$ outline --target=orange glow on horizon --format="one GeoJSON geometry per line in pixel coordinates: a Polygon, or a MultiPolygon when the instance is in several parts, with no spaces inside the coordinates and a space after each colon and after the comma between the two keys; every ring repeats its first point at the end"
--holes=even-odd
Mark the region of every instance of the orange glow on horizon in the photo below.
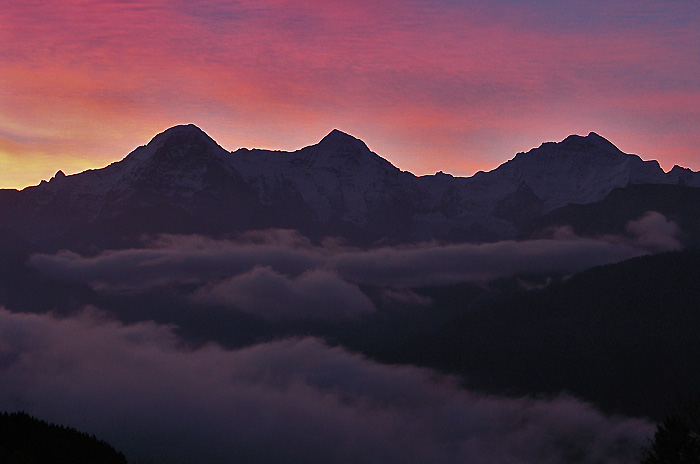
{"type": "Polygon", "coordinates": [[[3,150],[0,189],[34,184],[59,169],[66,171],[100,167],[120,159],[159,132],[178,123],[195,123],[230,151],[240,147],[292,150],[315,143],[334,127],[361,138],[376,152],[400,168],[421,175],[441,171],[462,175],[495,168],[504,161],[543,142],[595,131],[646,159],[657,158],[666,170],[676,163],[700,170],[699,62],[700,33],[691,18],[700,19],[700,13],[679,1],[661,12],[643,2],[634,4],[635,15],[621,6],[592,3],[584,10],[572,12],[503,0],[489,6],[472,2],[424,1],[354,2],[264,1],[177,3],[156,0],[134,3],[101,0],[88,6],[79,1],[29,5],[13,3],[6,6],[0,19],[0,138],[13,146],[3,150]]]}

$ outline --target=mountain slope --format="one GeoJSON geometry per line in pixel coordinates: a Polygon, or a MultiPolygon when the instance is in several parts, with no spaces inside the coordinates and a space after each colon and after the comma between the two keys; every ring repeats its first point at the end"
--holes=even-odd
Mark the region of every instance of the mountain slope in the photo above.
{"type": "Polygon", "coordinates": [[[426,324],[425,308],[418,316],[399,313],[383,325],[360,335],[338,335],[346,346],[356,346],[384,362],[418,364],[461,375],[469,387],[517,396],[536,393],[557,395],[561,390],[592,401],[609,412],[646,416],[662,420],[678,398],[690,398],[700,387],[700,351],[696,350],[700,328],[700,286],[700,251],[691,250],[646,256],[588,270],[538,290],[524,290],[515,281],[502,283],[502,291],[472,288],[465,284],[415,289],[434,302],[432,320],[426,324]],[[440,320],[440,328],[430,326],[440,320]]]}
{"type": "Polygon", "coordinates": [[[118,246],[137,241],[142,234],[171,233],[196,233],[210,235],[228,235],[251,229],[293,228],[312,238],[339,236],[361,245],[378,241],[411,242],[430,240],[463,241],[489,241],[517,237],[523,224],[565,205],[597,202],[614,189],[640,184],[679,184],[700,187],[700,174],[677,167],[665,174],[656,161],[643,161],[637,156],[624,153],[594,132],[585,137],[573,135],[558,143],[549,142],[515,157],[494,170],[463,179],[442,173],[421,177],[402,171],[370,150],[364,142],[335,129],[318,143],[293,152],[241,149],[229,153],[196,126],[189,125],[170,128],[117,163],[65,177],[60,171],[48,182],[19,191],[0,190],[0,218],[6,229],[49,248],[72,246],[118,246]]]}
{"type": "Polygon", "coordinates": [[[15,193],[7,191],[0,213],[5,224],[29,238],[41,243],[56,244],[103,241],[111,244],[120,237],[133,236],[151,232],[187,233],[224,231],[233,228],[246,228],[253,223],[249,218],[259,205],[252,190],[238,173],[227,164],[229,154],[197,127],[190,125],[174,127],[156,136],[148,145],[137,148],[125,158],[102,169],[92,170],[66,177],[60,172],[48,182],[15,193]]]}
{"type": "MultiPolygon", "coordinates": [[[[497,206],[503,201],[526,194],[540,200],[539,212],[544,213],[572,203],[582,204],[599,201],[613,189],[639,184],[653,184],[678,183],[680,178],[679,168],[667,174],[660,167],[657,161],[644,161],[637,155],[625,154],[607,140],[592,131],[587,137],[571,135],[561,142],[547,142],[525,153],[519,153],[512,159],[490,172],[481,172],[469,179],[466,191],[482,199],[489,206],[495,201],[497,206]]],[[[684,185],[700,186],[700,174],[684,171],[684,185]]]]}
{"type": "Polygon", "coordinates": [[[590,237],[612,234],[618,235],[628,233],[627,227],[630,221],[637,220],[650,211],[658,212],[678,226],[681,232],[678,237],[687,247],[700,247],[700,188],[668,184],[639,184],[613,190],[600,201],[592,203],[568,205],[531,220],[522,227],[520,238],[534,238],[560,226],[571,226],[576,235],[590,237]]]}
{"type": "Polygon", "coordinates": [[[291,153],[262,150],[240,149],[232,153],[229,162],[257,192],[259,200],[264,204],[270,206],[296,199],[298,210],[308,210],[318,225],[330,227],[334,224],[346,224],[352,227],[392,233],[391,228],[408,224],[421,195],[415,186],[415,175],[400,170],[384,159],[372,152],[362,141],[340,131],[334,130],[316,144],[291,153]]]}
{"type": "Polygon", "coordinates": [[[71,428],[46,423],[21,412],[0,414],[0,462],[21,464],[25,463],[80,464],[126,464],[127,460],[124,455],[105,442],[71,428]]]}

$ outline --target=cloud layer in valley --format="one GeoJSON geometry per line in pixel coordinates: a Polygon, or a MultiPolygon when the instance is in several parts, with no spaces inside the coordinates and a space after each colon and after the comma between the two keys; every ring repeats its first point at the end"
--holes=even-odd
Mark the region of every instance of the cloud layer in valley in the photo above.
{"type": "Polygon", "coordinates": [[[192,297],[195,302],[219,304],[234,307],[241,311],[272,320],[278,320],[302,318],[327,318],[350,317],[375,311],[374,305],[364,293],[355,285],[344,281],[333,273],[317,269],[303,273],[295,278],[290,278],[273,270],[269,267],[255,267],[249,272],[200,288],[192,297]]]}
{"type": "Polygon", "coordinates": [[[65,250],[53,255],[37,254],[31,257],[31,264],[43,273],[64,280],[85,283],[104,294],[137,294],[159,286],[184,285],[190,286],[189,303],[222,306],[269,320],[352,318],[373,312],[376,308],[360,288],[364,286],[383,287],[383,298],[424,305],[430,302],[406,290],[412,287],[447,285],[464,282],[487,282],[495,279],[526,275],[562,275],[574,273],[591,267],[620,261],[653,251],[678,248],[677,227],[658,213],[650,213],[627,226],[631,237],[580,238],[565,228],[558,230],[553,238],[524,241],[505,241],[481,244],[439,244],[429,243],[406,246],[363,249],[347,247],[331,240],[317,246],[293,231],[279,230],[246,233],[237,240],[217,240],[199,236],[162,236],[149,241],[141,248],[106,251],[94,256],[84,256],[65,250]]]}
{"type": "Polygon", "coordinates": [[[453,380],[414,366],[384,366],[339,348],[332,348],[313,338],[283,340],[231,351],[212,344],[188,350],[167,326],[146,322],[125,326],[92,309],[72,318],[59,319],[49,315],[15,314],[0,308],[0,410],[24,410],[41,418],[88,430],[126,452],[130,458],[177,463],[204,462],[216,463],[245,462],[353,463],[362,462],[403,463],[439,463],[460,462],[542,464],[566,462],[597,463],[633,463],[640,448],[653,427],[643,420],[604,416],[585,403],[566,396],[549,399],[515,399],[482,395],[460,389],[453,380]]]}

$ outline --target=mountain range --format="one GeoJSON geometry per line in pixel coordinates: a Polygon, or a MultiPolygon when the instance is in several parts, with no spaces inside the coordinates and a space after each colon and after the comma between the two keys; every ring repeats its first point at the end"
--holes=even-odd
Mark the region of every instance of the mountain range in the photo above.
{"type": "MultiPolygon", "coordinates": [[[[102,168],[67,176],[60,171],[47,182],[20,190],[0,190],[0,219],[7,233],[17,234],[36,244],[50,248],[90,244],[101,247],[122,245],[144,233],[198,233],[223,236],[253,229],[282,228],[294,229],[311,238],[338,236],[360,245],[436,240],[450,242],[486,242],[541,234],[567,213],[552,214],[559,209],[602,202],[609,194],[641,185],[663,185],[654,194],[661,206],[676,204],[676,219],[698,213],[700,173],[677,166],[665,173],[656,161],[643,161],[639,156],[624,153],[595,132],[584,136],[572,135],[560,142],[547,142],[525,153],[520,153],[494,170],[460,178],[442,172],[421,177],[399,169],[369,149],[363,141],[335,129],[316,144],[291,152],[245,149],[228,152],[195,125],[181,125],[166,130],[119,161],[102,168]],[[679,195],[687,197],[681,208],[671,199],[679,195]]],[[[597,214],[631,220],[624,211],[601,208],[597,214]]],[[[599,226],[595,233],[608,232],[599,226]]]]}
{"type": "Polygon", "coordinates": [[[673,409],[675,398],[691,398],[700,388],[698,337],[700,329],[700,173],[678,167],[664,173],[657,162],[624,153],[598,134],[574,135],[519,154],[492,171],[459,178],[442,172],[421,177],[401,170],[350,135],[334,129],[318,143],[292,152],[249,149],[227,151],[194,125],[172,127],[110,166],[71,175],[62,174],[22,190],[0,190],[0,411],[21,411],[99,434],[138,462],[280,462],[300,451],[298,462],[365,462],[365,449],[386,462],[471,462],[493,452],[492,462],[632,462],[652,428],[648,419],[661,420],[673,409]],[[281,440],[291,428],[301,432],[288,441],[281,440]],[[502,459],[502,450],[510,446],[513,458],[502,459]]]}

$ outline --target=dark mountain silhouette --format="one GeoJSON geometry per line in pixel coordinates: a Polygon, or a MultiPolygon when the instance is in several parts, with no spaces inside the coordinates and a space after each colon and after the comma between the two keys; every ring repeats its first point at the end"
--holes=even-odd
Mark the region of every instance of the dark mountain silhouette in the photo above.
{"type": "Polygon", "coordinates": [[[56,176],[48,182],[16,192],[3,190],[0,201],[3,223],[29,239],[48,246],[71,244],[104,246],[117,244],[119,240],[133,238],[146,233],[169,232],[178,233],[215,232],[259,226],[253,219],[259,206],[253,191],[227,162],[228,153],[199,129],[192,125],[175,127],[157,136],[146,146],[137,148],[124,159],[102,169],[86,171],[72,176],[56,176]]]}
{"type": "MultiPolygon", "coordinates": [[[[657,164],[622,152],[599,135],[573,136],[519,154],[496,169],[463,179],[443,173],[419,177],[401,170],[371,151],[362,141],[335,129],[317,144],[292,152],[245,149],[227,152],[195,125],[173,127],[108,167],[67,176],[59,172],[51,181],[21,190],[0,190],[0,305],[11,311],[70,315],[87,307],[99,308],[125,323],[148,320],[177,326],[177,335],[195,345],[216,342],[230,349],[288,336],[317,336],[385,362],[417,364],[460,375],[468,385],[487,391],[519,395],[568,391],[604,406],[607,411],[658,416],[669,408],[660,399],[700,387],[697,349],[700,259],[695,250],[652,256],[590,270],[561,282],[544,280],[552,275],[520,276],[487,284],[473,282],[395,285],[353,280],[323,266],[322,255],[333,247],[313,249],[314,264],[279,271],[273,258],[231,270],[223,258],[208,275],[195,275],[198,264],[178,263],[184,279],[143,274],[154,280],[123,288],[108,279],[94,283],[87,270],[69,275],[71,265],[115,257],[114,272],[137,270],[174,259],[170,254],[141,262],[134,249],[132,268],[117,261],[124,248],[144,247],[142,236],[164,233],[230,238],[254,229],[292,228],[318,245],[326,237],[343,237],[349,249],[418,242],[480,242],[551,236],[551,229],[568,225],[580,236],[629,235],[627,225],[653,210],[682,229],[677,238],[687,246],[698,246],[700,225],[700,175],[678,167],[665,174],[657,164]],[[254,312],[238,311],[235,304],[196,300],[215,290],[240,289],[254,283],[274,300],[346,289],[369,299],[376,309],[351,320],[318,319],[268,320],[254,312]],[[37,256],[58,266],[54,273],[41,266],[37,256]],[[519,278],[532,279],[533,285],[523,285],[519,278]],[[286,292],[274,294],[275,284],[286,292]]],[[[450,250],[444,246],[439,259],[450,260],[450,250]]],[[[397,246],[388,251],[414,248],[397,246]]]]}
{"type": "Polygon", "coordinates": [[[521,229],[520,238],[534,238],[545,231],[562,226],[571,226],[577,235],[592,237],[608,234],[625,234],[628,223],[641,217],[648,211],[654,211],[662,214],[668,219],[675,222],[684,232],[680,238],[689,247],[700,247],[700,188],[667,184],[640,184],[612,190],[602,201],[586,204],[571,204],[526,222],[521,229]]]}
{"type": "Polygon", "coordinates": [[[23,412],[6,413],[0,413],[0,462],[10,464],[126,464],[127,460],[124,455],[105,442],[89,435],[68,427],[52,424],[36,419],[23,412]]]}
{"type": "Polygon", "coordinates": [[[222,236],[252,229],[292,228],[310,237],[341,236],[356,244],[411,242],[430,240],[463,241],[490,241],[519,236],[523,224],[528,222],[530,234],[538,217],[570,204],[587,204],[599,201],[614,189],[643,184],[675,184],[700,187],[700,174],[677,167],[665,174],[655,161],[642,161],[638,156],[625,154],[599,135],[571,136],[558,143],[548,142],[526,153],[521,153],[491,172],[480,172],[468,179],[442,174],[418,177],[400,170],[373,152],[362,141],[335,129],[317,144],[292,152],[240,149],[230,154],[194,125],[172,127],[121,160],[106,167],[69,176],[60,172],[49,181],[20,191],[0,190],[0,220],[6,229],[50,250],[65,247],[86,249],[123,246],[137,241],[143,234],[170,233],[195,233],[222,236]]]}
{"type": "Polygon", "coordinates": [[[384,362],[417,364],[460,375],[468,387],[515,396],[536,392],[555,395],[564,391],[591,401],[608,411],[662,420],[678,398],[690,397],[700,390],[700,353],[696,348],[700,331],[700,285],[700,251],[694,250],[646,256],[588,270],[563,281],[556,281],[540,290],[525,290],[516,279],[492,283],[490,288],[470,283],[415,289],[419,294],[432,300],[433,306],[411,311],[386,309],[364,327],[342,326],[334,335],[341,344],[355,348],[384,362]]]}

